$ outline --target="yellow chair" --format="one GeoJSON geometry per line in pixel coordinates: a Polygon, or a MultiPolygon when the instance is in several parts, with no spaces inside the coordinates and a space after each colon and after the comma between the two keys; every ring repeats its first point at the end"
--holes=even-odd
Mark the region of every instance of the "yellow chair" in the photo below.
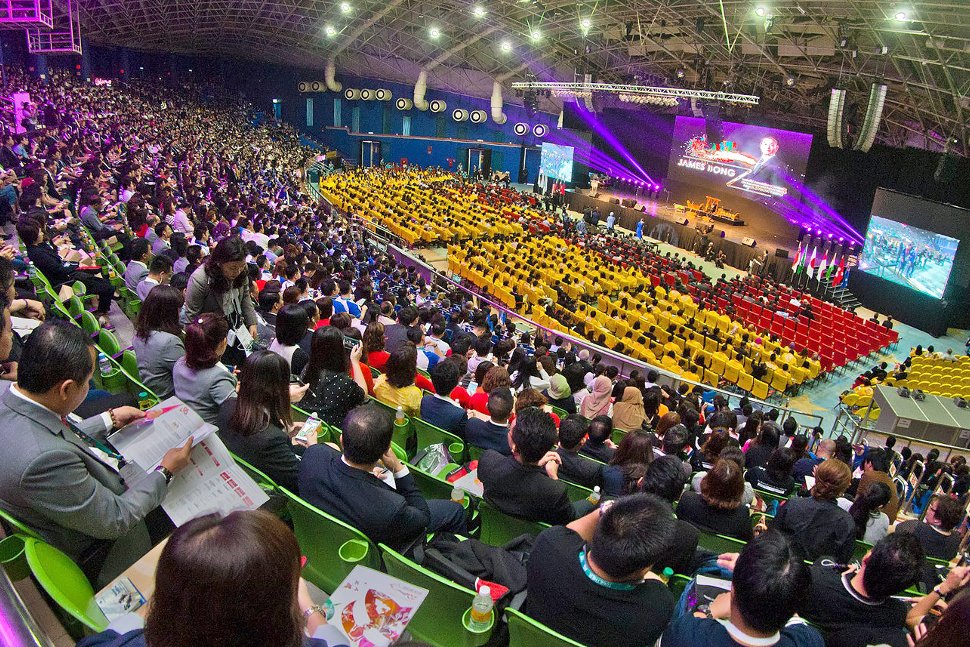
{"type": "Polygon", "coordinates": [[[742,371],[739,375],[737,382],[737,386],[742,390],[746,392],[751,392],[754,387],[754,378],[750,373],[742,371]]]}
{"type": "Polygon", "coordinates": [[[766,383],[756,379],[753,382],[753,386],[751,390],[751,395],[759,400],[763,400],[767,399],[769,392],[769,385],[766,383]]]}

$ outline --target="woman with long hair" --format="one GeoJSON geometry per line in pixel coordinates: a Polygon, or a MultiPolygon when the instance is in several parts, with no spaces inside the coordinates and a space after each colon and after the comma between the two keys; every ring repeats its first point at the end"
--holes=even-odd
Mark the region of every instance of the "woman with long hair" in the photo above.
{"type": "Polygon", "coordinates": [[[651,433],[642,431],[633,431],[624,435],[616,449],[608,467],[603,470],[602,480],[604,496],[616,497],[634,493],[639,491],[639,484],[654,456],[651,433]]]}
{"type": "Polygon", "coordinates": [[[372,323],[368,324],[363,333],[363,342],[362,357],[367,366],[382,372],[390,355],[385,349],[386,340],[384,324],[374,320],[372,323]]]}
{"type": "Polygon", "coordinates": [[[386,365],[386,370],[375,383],[374,390],[375,396],[381,401],[394,407],[403,407],[404,413],[409,416],[419,416],[421,400],[423,396],[421,389],[415,385],[417,353],[416,348],[413,343],[406,341],[398,349],[391,353],[386,365]]]}
{"type": "Polygon", "coordinates": [[[247,253],[244,243],[240,238],[233,236],[220,241],[204,263],[191,275],[186,294],[186,318],[191,322],[204,313],[216,313],[223,316],[233,334],[232,344],[228,344],[227,362],[234,365],[239,364],[246,358],[238,336],[243,330],[253,338],[257,338],[257,317],[249,289],[250,284],[246,259],[247,253]]]}
{"type": "Polygon", "coordinates": [[[891,492],[889,486],[881,482],[873,482],[863,494],[858,494],[851,503],[846,499],[840,498],[836,501],[843,509],[847,509],[855,522],[856,530],[855,537],[873,545],[887,535],[890,522],[888,515],[882,511],[891,498],[891,492]]]}
{"type": "Polygon", "coordinates": [[[312,337],[310,358],[301,378],[310,388],[300,407],[314,412],[328,424],[339,428],[350,410],[364,403],[368,388],[360,361],[362,350],[361,344],[355,344],[348,357],[345,347],[345,337],[339,330],[328,326],[315,330],[312,337]]]}
{"type": "Polygon", "coordinates": [[[176,361],[185,354],[182,327],[180,323],[180,313],[183,302],[182,291],[168,285],[157,285],[157,290],[153,289],[143,303],[135,323],[135,333],[132,344],[142,382],[164,401],[174,393],[173,371],[176,361]]]}
{"type": "Polygon", "coordinates": [[[520,362],[517,370],[510,375],[513,391],[518,392],[532,388],[541,391],[549,387],[549,375],[537,359],[533,356],[527,356],[520,362]]]}
{"type": "Polygon", "coordinates": [[[489,415],[487,404],[489,395],[495,388],[512,388],[509,373],[505,367],[492,365],[492,363],[487,361],[482,361],[475,371],[476,379],[480,374],[481,367],[488,365],[487,369],[479,384],[479,387],[470,399],[469,408],[484,415],[489,415]]]}
{"type": "Polygon", "coordinates": [[[309,360],[309,355],[300,347],[300,343],[306,334],[310,319],[304,307],[297,304],[290,304],[282,307],[276,315],[275,332],[275,339],[269,346],[268,350],[275,352],[286,360],[292,375],[301,375],[309,360]]]}
{"type": "Polygon", "coordinates": [[[743,503],[745,487],[742,468],[735,461],[720,457],[700,481],[701,492],[688,491],[681,497],[677,510],[677,517],[690,523],[701,530],[726,535],[749,542],[754,536],[748,508],[743,503]]]}
{"type": "Polygon", "coordinates": [[[184,339],[185,355],[177,360],[173,369],[173,385],[175,395],[208,422],[216,425],[220,408],[226,400],[236,395],[236,378],[221,361],[228,345],[227,338],[229,324],[224,317],[215,313],[204,313],[193,320],[187,325],[184,339]]]}
{"type": "Polygon", "coordinates": [[[291,439],[296,430],[292,419],[289,393],[290,367],[280,355],[267,350],[260,350],[250,355],[240,371],[238,397],[228,399],[220,410],[217,424],[220,436],[230,451],[263,472],[278,484],[292,491],[296,491],[300,457],[307,445],[315,444],[316,438],[311,436],[305,444],[291,439]]]}
{"type": "Polygon", "coordinates": [[[755,488],[773,494],[784,496],[789,496],[795,488],[795,480],[793,474],[793,469],[797,454],[791,448],[781,447],[774,450],[771,454],[765,466],[761,466],[750,469],[746,474],[746,480],[755,488]]]}
{"type": "Polygon", "coordinates": [[[212,514],[196,518],[175,529],[161,553],[155,572],[155,585],[144,626],[121,635],[111,629],[80,640],[78,647],[196,647],[217,645],[295,647],[335,647],[349,642],[336,627],[328,624],[324,610],[314,603],[301,576],[301,550],[292,531],[277,517],[266,511],[234,511],[226,516],[212,514]]]}
{"type": "Polygon", "coordinates": [[[767,421],[762,424],[758,437],[750,444],[745,453],[746,457],[746,461],[745,465],[746,469],[751,469],[755,467],[762,467],[766,465],[769,457],[779,446],[779,442],[781,431],[779,427],[775,422],[767,421]]]}

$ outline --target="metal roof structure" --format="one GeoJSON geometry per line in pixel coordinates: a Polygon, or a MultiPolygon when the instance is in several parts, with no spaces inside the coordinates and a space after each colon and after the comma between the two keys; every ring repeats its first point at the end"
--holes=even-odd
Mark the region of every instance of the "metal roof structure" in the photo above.
{"type": "MultiPolygon", "coordinates": [[[[824,131],[830,90],[837,86],[849,90],[849,120],[861,123],[872,83],[887,83],[888,91],[878,139],[882,143],[940,149],[947,140],[956,139],[950,150],[966,152],[970,107],[970,0],[575,0],[483,0],[479,3],[444,0],[77,0],[84,34],[93,43],[161,51],[242,58],[322,70],[332,59],[339,80],[342,73],[413,84],[423,68],[431,88],[488,97],[495,79],[505,86],[527,79],[572,82],[586,77],[601,83],[663,85],[761,96],[757,115],[779,118],[824,131]]],[[[560,99],[546,97],[542,108],[555,110],[560,99]]]]}

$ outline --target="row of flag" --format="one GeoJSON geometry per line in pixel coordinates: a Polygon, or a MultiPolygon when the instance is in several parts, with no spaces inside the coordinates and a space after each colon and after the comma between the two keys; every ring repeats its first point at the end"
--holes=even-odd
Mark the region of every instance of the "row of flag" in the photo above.
{"type": "Polygon", "coordinates": [[[848,275],[845,269],[845,250],[838,254],[833,253],[833,259],[829,260],[827,251],[823,252],[821,260],[818,259],[818,246],[812,248],[810,258],[807,247],[803,250],[803,244],[800,240],[792,268],[794,277],[804,271],[809,278],[820,280],[824,277],[835,287],[842,287],[847,281],[848,275]]]}

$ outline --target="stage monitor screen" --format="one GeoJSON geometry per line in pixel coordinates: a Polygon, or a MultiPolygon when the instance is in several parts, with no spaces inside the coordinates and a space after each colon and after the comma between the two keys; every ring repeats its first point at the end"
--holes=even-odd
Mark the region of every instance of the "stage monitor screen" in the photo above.
{"type": "Polygon", "coordinates": [[[706,119],[678,116],[675,120],[668,176],[676,180],[719,188],[727,188],[741,193],[752,199],[785,197],[790,192],[791,180],[803,181],[813,135],[747,124],[721,122],[721,142],[708,141],[706,119]]]}
{"type": "Polygon", "coordinates": [[[910,288],[936,298],[942,298],[952,270],[959,243],[958,239],[908,225],[872,214],[866,235],[866,239],[859,261],[859,270],[910,288]]]}
{"type": "Polygon", "coordinates": [[[574,148],[570,146],[564,146],[544,142],[541,146],[540,173],[546,177],[556,180],[566,182],[572,182],[574,148]]]}

